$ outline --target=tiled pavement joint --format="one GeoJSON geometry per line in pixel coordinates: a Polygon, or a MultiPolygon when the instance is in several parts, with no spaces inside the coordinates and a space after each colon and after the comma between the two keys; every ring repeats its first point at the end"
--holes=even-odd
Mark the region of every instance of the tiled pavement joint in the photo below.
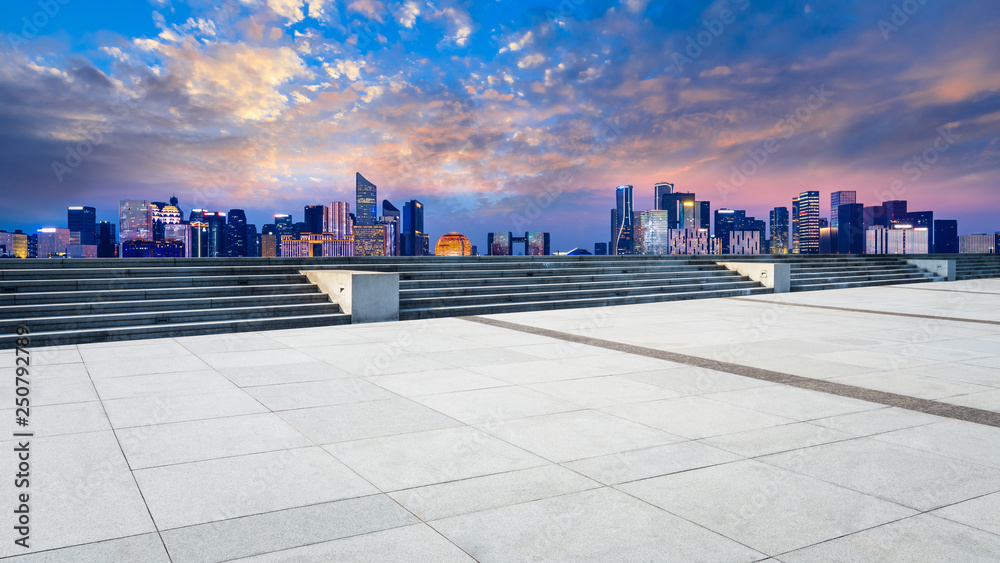
{"type": "MultiPolygon", "coordinates": [[[[976,319],[949,317],[937,315],[927,315],[865,309],[848,308],[842,307],[790,302],[791,301],[780,301],[782,305],[810,308],[829,310],[848,312],[872,314],[902,317],[926,319],[945,321],[996,325],[1000,325],[1000,321],[996,321],[981,319],[976,319]]],[[[740,301],[770,304],[776,303],[775,301],[749,298],[740,298],[740,301]]],[[[962,293],[972,293],[970,292],[959,292],[962,293]]]]}
{"type": "MultiPolygon", "coordinates": [[[[688,355],[616,342],[477,316],[458,318],[471,322],[617,351],[741,376],[870,402],[948,418],[996,427],[1000,427],[1000,413],[950,404],[898,394],[778,372],[688,355]]],[[[900,316],[924,317],[945,320],[941,317],[904,314],[900,316]]],[[[985,322],[991,324],[1000,324],[996,322],[970,320],[970,322],[985,322]]],[[[759,300],[741,299],[747,301],[773,302],[759,300]]],[[[849,311],[872,312],[850,309],[841,309],[849,311]]],[[[816,307],[827,309],[839,309],[835,307],[816,307]]]]}

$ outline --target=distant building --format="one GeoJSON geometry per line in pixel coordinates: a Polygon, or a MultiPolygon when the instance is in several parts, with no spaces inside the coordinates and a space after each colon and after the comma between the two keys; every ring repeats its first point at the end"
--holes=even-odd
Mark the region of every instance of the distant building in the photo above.
{"type": "Polygon", "coordinates": [[[958,237],[959,247],[960,254],[987,254],[996,253],[996,236],[985,234],[974,234],[970,235],[963,235],[958,237]]]}
{"type": "Polygon", "coordinates": [[[889,227],[888,218],[886,214],[886,208],[881,205],[878,206],[864,207],[863,216],[863,225],[866,232],[873,227],[889,227]]]}
{"type": "Polygon", "coordinates": [[[306,232],[315,234],[329,232],[325,230],[324,224],[327,207],[320,205],[304,206],[304,221],[306,225],[306,232]]]}
{"type": "Polygon", "coordinates": [[[487,244],[488,255],[493,256],[511,256],[513,253],[513,248],[512,233],[508,232],[498,232],[494,233],[488,233],[487,237],[488,246],[487,244]]]}
{"type": "Polygon", "coordinates": [[[865,251],[864,208],[863,204],[849,203],[840,205],[837,210],[838,225],[836,246],[838,254],[863,254],[865,251]]]}
{"type": "Polygon", "coordinates": [[[48,258],[65,256],[71,243],[70,230],[61,228],[43,228],[37,230],[37,257],[42,258],[48,258]]]}
{"type": "Polygon", "coordinates": [[[866,254],[892,254],[896,255],[909,254],[928,254],[928,231],[924,228],[913,229],[908,227],[892,228],[875,227],[866,231],[866,254]]]}
{"type": "Polygon", "coordinates": [[[721,242],[721,254],[730,254],[730,238],[729,233],[735,231],[747,231],[754,230],[761,231],[761,235],[758,240],[765,238],[766,236],[763,231],[766,227],[755,219],[751,217],[747,217],[745,210],[720,209],[715,211],[715,236],[721,242]]]}
{"type": "Polygon", "coordinates": [[[424,213],[423,204],[417,200],[411,200],[404,203],[402,215],[402,230],[401,234],[402,254],[406,256],[422,256],[429,253],[429,238],[424,231],[424,213]]]}
{"type": "Polygon", "coordinates": [[[354,252],[354,256],[361,256],[370,257],[391,255],[391,242],[389,234],[389,227],[385,225],[367,225],[355,224],[353,228],[354,252]]]}
{"type": "Polygon", "coordinates": [[[641,211],[634,247],[634,254],[657,255],[670,254],[670,219],[671,215],[669,210],[662,210],[641,211]]]}
{"type": "Polygon", "coordinates": [[[668,213],[668,228],[674,229],[687,228],[696,228],[696,222],[698,214],[695,210],[700,211],[700,206],[695,206],[695,193],[690,193],[673,192],[662,194],[659,209],[668,213]]]}
{"type": "Polygon", "coordinates": [[[789,210],[785,207],[775,207],[770,213],[770,235],[771,241],[770,254],[788,254],[790,250],[789,241],[789,210]]]}
{"type": "Polygon", "coordinates": [[[164,226],[164,241],[178,241],[183,243],[185,252],[183,257],[192,257],[192,249],[191,224],[168,224],[164,226]]]}
{"type": "Polygon", "coordinates": [[[674,184],[666,182],[658,182],[654,184],[654,205],[653,210],[662,210],[662,197],[666,194],[672,194],[674,191],[674,184]]]}
{"type": "Polygon", "coordinates": [[[0,231],[0,257],[19,258],[28,258],[28,235],[17,230],[13,233],[9,233],[5,231],[0,231]]]}
{"type": "Polygon", "coordinates": [[[599,242],[595,244],[594,255],[607,255],[608,247],[608,243],[599,242]]]}
{"type": "Polygon", "coordinates": [[[119,200],[119,226],[118,231],[120,243],[129,240],[153,240],[153,232],[152,209],[150,202],[139,200],[119,200]]]}
{"type": "Polygon", "coordinates": [[[97,229],[98,240],[97,241],[97,258],[118,258],[118,247],[117,226],[113,223],[103,221],[98,224],[97,229]]]}
{"type": "Polygon", "coordinates": [[[634,253],[634,242],[633,238],[634,226],[633,185],[621,185],[616,188],[616,209],[613,218],[615,223],[613,231],[612,245],[611,252],[616,255],[628,255],[634,253]]]}
{"type": "Polygon", "coordinates": [[[402,254],[401,239],[401,215],[400,210],[387,200],[383,200],[382,205],[382,216],[380,219],[382,223],[390,227],[390,231],[389,235],[391,244],[391,256],[398,256],[402,254]]]}
{"type": "Polygon", "coordinates": [[[668,250],[667,254],[678,255],[705,255],[718,253],[713,244],[713,240],[708,229],[670,229],[669,234],[668,250]]]}
{"type": "Polygon", "coordinates": [[[831,210],[830,227],[837,228],[839,227],[839,209],[841,205],[853,204],[857,203],[857,191],[838,191],[831,194],[831,210]]]}
{"type": "Polygon", "coordinates": [[[121,258],[183,258],[186,254],[186,250],[183,242],[174,240],[167,240],[155,241],[134,239],[136,240],[127,240],[122,243],[121,250],[121,258]]]}
{"type": "Polygon", "coordinates": [[[471,256],[473,253],[472,246],[468,238],[461,234],[456,232],[450,232],[439,238],[435,247],[435,256],[471,256]]]}
{"type": "Polygon", "coordinates": [[[799,198],[797,197],[792,200],[790,223],[790,253],[795,254],[800,254],[800,232],[799,219],[800,213],[799,198]]]}
{"type": "Polygon", "coordinates": [[[798,224],[799,238],[798,245],[800,254],[818,254],[820,249],[820,204],[818,191],[801,192],[798,198],[798,224]]]}
{"type": "Polygon", "coordinates": [[[759,230],[754,230],[750,231],[729,231],[728,251],[724,251],[725,254],[742,255],[759,255],[761,247],[761,234],[759,230]]]}
{"type": "Polygon", "coordinates": [[[248,244],[247,239],[247,218],[244,210],[240,209],[231,209],[227,215],[227,235],[224,242],[225,250],[225,256],[232,257],[246,257],[248,244]]]}
{"type": "MultiPolygon", "coordinates": [[[[261,257],[277,257],[279,247],[277,234],[260,234],[261,246],[261,257]]],[[[353,241],[352,243],[352,253],[353,251],[353,241]]]]}
{"type": "MultiPolygon", "coordinates": [[[[331,233],[315,234],[305,233],[294,239],[294,235],[281,235],[281,257],[320,257],[324,256],[345,257],[354,256],[355,245],[353,240],[339,240],[331,233]]],[[[269,237],[273,235],[262,235],[262,237],[269,237]]]]}
{"type": "Polygon", "coordinates": [[[933,252],[939,254],[959,254],[958,220],[934,220],[934,247],[933,252]]]}
{"type": "Polygon", "coordinates": [[[324,219],[321,233],[333,233],[338,240],[346,240],[353,235],[353,223],[351,217],[349,202],[332,202],[324,208],[324,219]]]}
{"type": "Polygon", "coordinates": [[[358,172],[356,174],[356,215],[355,226],[375,226],[377,223],[377,187],[358,172]]]}
{"type": "Polygon", "coordinates": [[[531,255],[535,256],[540,255],[550,255],[550,233],[534,231],[530,231],[525,233],[526,240],[524,253],[526,256],[531,255]]]}
{"type": "Polygon", "coordinates": [[[97,245],[96,222],[96,210],[94,207],[80,206],[71,206],[67,208],[67,225],[73,239],[76,244],[85,245],[97,245]]]}

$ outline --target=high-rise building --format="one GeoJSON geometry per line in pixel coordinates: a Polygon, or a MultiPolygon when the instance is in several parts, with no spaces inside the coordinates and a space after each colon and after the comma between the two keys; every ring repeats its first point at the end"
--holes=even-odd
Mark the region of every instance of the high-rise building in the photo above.
{"type": "Polygon", "coordinates": [[[640,212],[636,237],[634,243],[634,254],[655,255],[664,255],[670,253],[670,211],[661,209],[640,212]]]}
{"type": "Polygon", "coordinates": [[[731,242],[730,232],[749,230],[750,225],[745,210],[720,209],[715,211],[715,237],[721,241],[721,254],[731,254],[730,242],[731,242]]]}
{"type": "Polygon", "coordinates": [[[0,257],[15,258],[28,258],[28,236],[19,230],[12,233],[4,231],[0,231],[0,257]]]}
{"type": "Polygon", "coordinates": [[[201,248],[199,256],[204,257],[220,257],[225,256],[226,250],[226,222],[227,214],[223,212],[217,212],[203,211],[200,223],[205,225],[201,239],[201,248]]]}
{"type": "Polygon", "coordinates": [[[493,233],[488,233],[488,255],[493,256],[509,256],[513,255],[513,237],[511,232],[497,232],[493,233]]]}
{"type": "Polygon", "coordinates": [[[662,210],[662,196],[666,194],[672,194],[674,191],[674,184],[666,182],[658,182],[654,184],[654,205],[653,210],[662,210]]]}
{"type": "Polygon", "coordinates": [[[838,228],[836,226],[837,238],[836,244],[837,254],[864,254],[866,245],[864,222],[864,204],[850,203],[840,205],[837,209],[838,228]]]}
{"type": "MultiPolygon", "coordinates": [[[[354,255],[354,240],[339,240],[331,233],[314,234],[304,233],[297,237],[293,235],[281,235],[280,248],[282,257],[319,257],[324,256],[349,257],[354,255]]],[[[262,235],[262,237],[271,237],[275,235],[262,235]]],[[[379,227],[366,227],[370,229],[379,227]]]]}
{"type": "Polygon", "coordinates": [[[955,254],[959,253],[958,233],[958,227],[957,220],[934,220],[934,245],[933,252],[939,254],[955,254]]]}
{"type": "Polygon", "coordinates": [[[365,178],[358,172],[356,175],[356,226],[373,226],[377,224],[377,187],[365,178]]]}
{"type": "Polygon", "coordinates": [[[633,233],[634,227],[633,185],[621,185],[616,188],[616,212],[615,216],[616,222],[612,242],[612,250],[615,255],[628,255],[633,253],[634,249],[633,233]]]}
{"type": "Polygon", "coordinates": [[[401,212],[392,203],[387,200],[383,200],[382,205],[382,215],[380,219],[381,223],[390,228],[390,234],[391,256],[397,256],[401,255],[401,212]]]}
{"type": "Polygon", "coordinates": [[[690,193],[673,192],[662,194],[659,209],[668,212],[668,217],[669,224],[671,229],[688,228],[695,228],[694,222],[696,217],[695,206],[695,193],[690,193]],[[685,219],[689,219],[690,224],[685,227],[685,219]]]}
{"type": "Polygon", "coordinates": [[[135,200],[120,200],[119,207],[119,243],[129,240],[153,240],[153,233],[152,208],[149,201],[135,200]]]}
{"type": "Polygon", "coordinates": [[[261,257],[260,240],[260,235],[259,235],[255,224],[247,224],[247,257],[261,257]]]}
{"type": "MultiPolygon", "coordinates": [[[[279,245],[278,242],[278,235],[272,233],[260,235],[261,243],[261,257],[277,257],[279,245]]],[[[353,241],[351,247],[353,252],[353,241]]]]}
{"type": "Polygon", "coordinates": [[[37,257],[42,258],[47,258],[65,256],[71,243],[70,230],[61,228],[42,228],[37,230],[37,257]]]}
{"type": "Polygon", "coordinates": [[[403,248],[402,254],[408,256],[419,256],[426,255],[429,249],[424,242],[429,240],[424,231],[424,213],[423,204],[417,200],[411,200],[404,203],[402,217],[402,233],[401,240],[403,248]]]}
{"type": "Polygon", "coordinates": [[[117,226],[113,223],[102,221],[97,226],[97,258],[113,258],[118,257],[118,247],[117,226]]]}
{"type": "Polygon", "coordinates": [[[818,254],[820,249],[820,203],[818,191],[808,191],[800,193],[798,201],[799,254],[818,254]]]}
{"type": "Polygon", "coordinates": [[[291,215],[285,214],[275,214],[274,216],[275,234],[280,235],[294,235],[294,223],[291,215]]]}
{"type": "Polygon", "coordinates": [[[390,255],[391,249],[391,244],[388,226],[380,224],[374,225],[363,225],[355,224],[353,228],[354,256],[369,257],[390,255]]]}
{"type": "Polygon", "coordinates": [[[353,235],[353,225],[351,217],[349,202],[331,202],[330,205],[325,207],[325,215],[322,230],[323,233],[329,233],[334,235],[337,240],[346,240],[353,235]]]}
{"type": "Polygon", "coordinates": [[[325,222],[327,207],[320,205],[312,205],[304,207],[304,222],[306,225],[306,229],[304,232],[315,234],[319,234],[327,232],[324,227],[324,220],[325,222]]]}
{"type": "Polygon", "coordinates": [[[549,247],[549,233],[544,233],[540,231],[529,231],[523,235],[527,240],[524,246],[524,256],[547,256],[551,253],[549,247]]]}
{"type": "Polygon", "coordinates": [[[759,255],[761,252],[761,232],[758,230],[734,230],[728,232],[728,240],[723,239],[723,244],[728,248],[722,253],[737,255],[759,255]]]}
{"type": "Polygon", "coordinates": [[[864,231],[868,231],[871,227],[889,227],[888,218],[886,214],[886,208],[882,205],[866,207],[863,208],[863,219],[864,231]]]}
{"type": "Polygon", "coordinates": [[[69,231],[76,234],[72,235],[77,244],[84,245],[97,245],[96,226],[96,210],[94,207],[80,206],[71,206],[67,208],[68,218],[67,226],[69,231]]]}
{"type": "Polygon", "coordinates": [[[228,212],[227,219],[227,237],[225,241],[225,246],[226,250],[225,255],[231,257],[243,257],[247,256],[247,221],[245,211],[241,209],[232,209],[228,212]]]}
{"type": "Polygon", "coordinates": [[[865,232],[866,238],[866,254],[928,254],[928,230],[924,228],[914,228],[902,225],[893,228],[875,227],[865,232]]]}
{"type": "Polygon", "coordinates": [[[771,244],[769,249],[771,254],[788,254],[790,250],[789,237],[789,210],[785,207],[775,207],[770,213],[770,234],[771,244]]]}
{"type": "Polygon", "coordinates": [[[830,227],[836,228],[839,227],[839,218],[838,211],[841,205],[857,203],[857,191],[838,191],[831,194],[831,210],[830,227]]]}
{"type": "Polygon", "coordinates": [[[907,206],[907,201],[903,200],[894,200],[892,201],[883,202],[882,206],[885,208],[885,214],[887,222],[887,226],[891,227],[897,224],[906,224],[907,206]]]}
{"type": "Polygon", "coordinates": [[[934,220],[932,211],[923,211],[919,212],[907,212],[898,223],[908,225],[916,229],[924,228],[928,230],[929,237],[928,244],[931,252],[933,252],[934,244],[934,220]]]}
{"type": "Polygon", "coordinates": [[[799,219],[800,211],[799,198],[797,197],[792,200],[790,227],[790,235],[791,239],[790,244],[790,252],[794,254],[800,254],[800,230],[799,219]]]}
{"type": "Polygon", "coordinates": [[[175,241],[183,243],[184,252],[183,257],[192,257],[192,235],[191,237],[192,228],[191,224],[184,224],[178,223],[176,224],[169,224],[163,225],[164,231],[164,241],[175,241]]]}

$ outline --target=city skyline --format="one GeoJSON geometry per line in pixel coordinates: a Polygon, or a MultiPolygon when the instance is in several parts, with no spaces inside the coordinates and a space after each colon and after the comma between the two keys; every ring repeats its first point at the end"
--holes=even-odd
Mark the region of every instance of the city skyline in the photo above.
{"type": "Polygon", "coordinates": [[[354,201],[352,173],[361,169],[390,201],[420,200],[430,209],[425,230],[435,236],[457,230],[479,241],[495,229],[551,231],[553,248],[590,247],[607,230],[608,186],[634,184],[645,202],[646,187],[664,179],[713,203],[763,218],[788,193],[856,190],[864,202],[910,199],[958,221],[963,233],[992,232],[1000,198],[995,179],[1000,157],[1000,64],[994,27],[1000,7],[974,2],[916,4],[913,13],[894,13],[892,1],[803,7],[780,2],[718,1],[703,9],[640,1],[539,3],[511,6],[361,2],[262,1],[218,6],[172,0],[118,3],[94,11],[83,0],[62,4],[49,16],[33,3],[1,6],[0,151],[1,226],[26,230],[61,220],[62,212],[42,204],[53,201],[94,206],[104,221],[118,199],[165,198],[175,193],[191,207],[245,209],[250,223],[325,201],[354,201]]]}

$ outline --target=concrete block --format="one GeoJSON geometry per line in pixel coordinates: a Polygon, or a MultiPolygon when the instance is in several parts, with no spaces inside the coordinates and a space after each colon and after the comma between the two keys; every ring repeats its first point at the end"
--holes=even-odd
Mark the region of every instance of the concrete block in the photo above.
{"type": "Polygon", "coordinates": [[[760,283],[766,287],[773,289],[775,293],[784,293],[790,291],[791,283],[791,265],[787,263],[736,262],[719,262],[718,264],[760,283]]]}
{"type": "Polygon", "coordinates": [[[338,304],[343,312],[350,315],[352,323],[382,322],[399,320],[399,274],[345,270],[304,270],[299,273],[304,275],[334,302],[338,304]]]}
{"type": "Polygon", "coordinates": [[[908,259],[906,262],[923,270],[927,271],[940,277],[946,278],[947,281],[956,281],[957,260],[951,260],[914,259],[908,259]]]}

